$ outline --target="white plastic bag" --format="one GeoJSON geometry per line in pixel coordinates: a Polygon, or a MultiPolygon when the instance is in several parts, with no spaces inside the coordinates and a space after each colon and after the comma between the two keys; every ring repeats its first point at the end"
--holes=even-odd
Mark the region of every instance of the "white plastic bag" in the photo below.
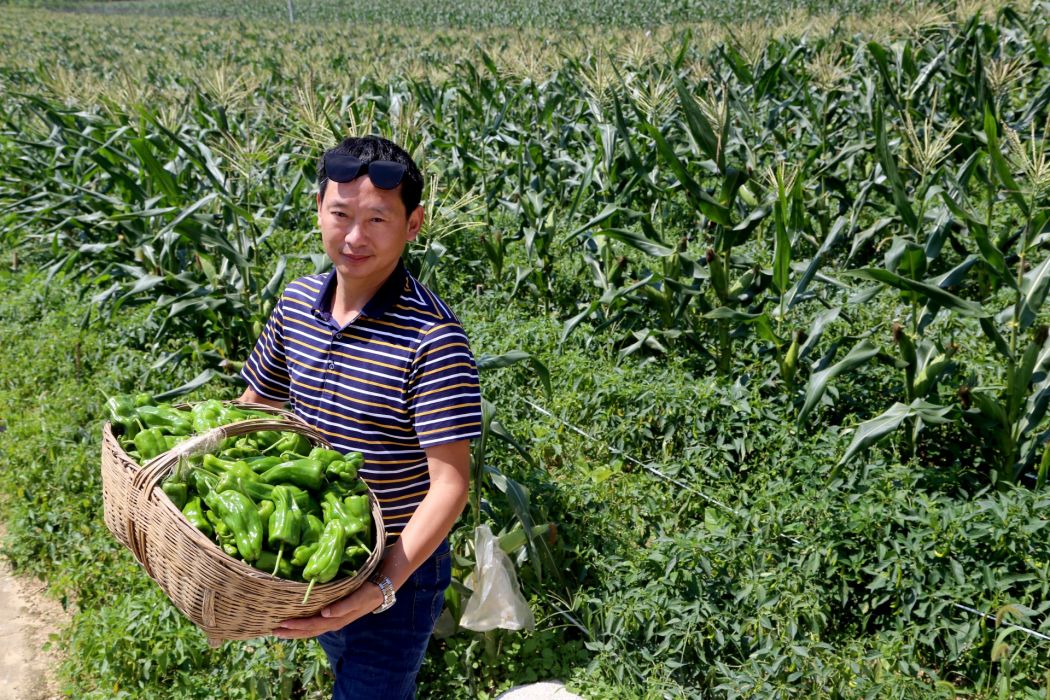
{"type": "Polygon", "coordinates": [[[475,568],[467,583],[473,592],[463,611],[460,622],[462,627],[476,631],[486,631],[498,628],[512,630],[533,629],[535,624],[533,613],[522,596],[512,563],[499,546],[499,542],[487,525],[480,525],[475,531],[475,568]]]}

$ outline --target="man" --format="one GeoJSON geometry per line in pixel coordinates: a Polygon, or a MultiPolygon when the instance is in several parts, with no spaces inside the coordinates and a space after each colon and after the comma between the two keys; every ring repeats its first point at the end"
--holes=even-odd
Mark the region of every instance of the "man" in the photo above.
{"type": "Polygon", "coordinates": [[[288,285],[241,374],[249,386],[240,399],[280,406],[287,400],[296,414],[318,429],[340,452],[361,451],[366,463],[359,473],[378,496],[388,537],[385,554],[371,581],[314,617],[284,621],[273,633],[280,638],[318,637],[336,673],[335,700],[372,698],[386,700],[414,697],[415,679],[451,578],[447,534],[468,500],[469,440],[480,435],[480,394],[475,363],[459,321],[438,297],[412,277],[400,259],[405,245],[416,237],[423,221],[421,173],[407,152],[384,138],[350,138],[324,154],[318,165],[317,215],[324,248],[333,265],[331,273],[300,278],[288,285]]]}

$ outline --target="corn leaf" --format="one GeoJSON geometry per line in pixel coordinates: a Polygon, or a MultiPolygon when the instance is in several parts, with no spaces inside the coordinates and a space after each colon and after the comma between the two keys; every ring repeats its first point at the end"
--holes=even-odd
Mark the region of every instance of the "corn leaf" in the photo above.
{"type": "Polygon", "coordinates": [[[836,377],[865,363],[878,354],[878,350],[867,337],[855,345],[842,360],[822,370],[812,373],[806,387],[804,403],[797,420],[798,425],[803,425],[806,419],[824,394],[830,381],[836,377]]]}
{"type": "Polygon", "coordinates": [[[933,284],[906,278],[881,268],[867,268],[856,270],[851,270],[840,273],[844,276],[877,281],[887,286],[917,294],[923,301],[951,309],[965,316],[971,316],[978,317],[990,315],[979,303],[960,298],[933,284]]]}

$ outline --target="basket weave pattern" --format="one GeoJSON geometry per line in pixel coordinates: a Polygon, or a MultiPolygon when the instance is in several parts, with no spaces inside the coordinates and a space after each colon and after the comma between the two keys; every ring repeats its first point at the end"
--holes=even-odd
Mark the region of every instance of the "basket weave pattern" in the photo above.
{"type": "Polygon", "coordinates": [[[308,584],[277,578],[227,555],[208,537],[191,525],[158,486],[177,465],[181,455],[221,443],[226,438],[263,430],[303,433],[314,445],[329,446],[322,436],[303,422],[257,419],[221,427],[183,443],[140,468],[120,448],[109,424],[104,429],[102,468],[106,527],[128,547],[150,577],[161,587],[178,609],[206,633],[210,641],[248,639],[269,634],[282,620],[315,615],[324,607],[355,591],[379,565],[385,536],[379,503],[370,489],[368,493],[375,528],[374,551],[355,576],[313,586],[308,605],[301,604],[308,584]]]}

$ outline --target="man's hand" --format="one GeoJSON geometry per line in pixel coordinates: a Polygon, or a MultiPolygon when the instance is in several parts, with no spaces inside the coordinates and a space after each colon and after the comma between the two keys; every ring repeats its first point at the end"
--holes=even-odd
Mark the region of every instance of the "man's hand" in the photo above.
{"type": "Polygon", "coordinates": [[[237,400],[242,402],[255,403],[267,405],[277,408],[283,408],[286,402],[270,399],[262,396],[249,386],[237,400]]]}
{"type": "Polygon", "coordinates": [[[313,638],[325,632],[337,630],[378,608],[385,600],[378,586],[367,582],[348,596],[326,607],[316,616],[282,621],[281,625],[273,631],[274,636],[285,639],[313,638]]]}
{"type": "MultiPolygon", "coordinates": [[[[466,503],[469,478],[469,441],[462,440],[425,449],[431,481],[429,491],[394,544],[387,548],[378,571],[391,579],[395,589],[399,589],[414,571],[439,545],[446,536],[466,503]]],[[[273,632],[275,636],[289,639],[314,637],[325,632],[339,629],[380,607],[384,599],[378,586],[367,582],[355,592],[323,609],[318,616],[283,621],[273,632]]]]}

